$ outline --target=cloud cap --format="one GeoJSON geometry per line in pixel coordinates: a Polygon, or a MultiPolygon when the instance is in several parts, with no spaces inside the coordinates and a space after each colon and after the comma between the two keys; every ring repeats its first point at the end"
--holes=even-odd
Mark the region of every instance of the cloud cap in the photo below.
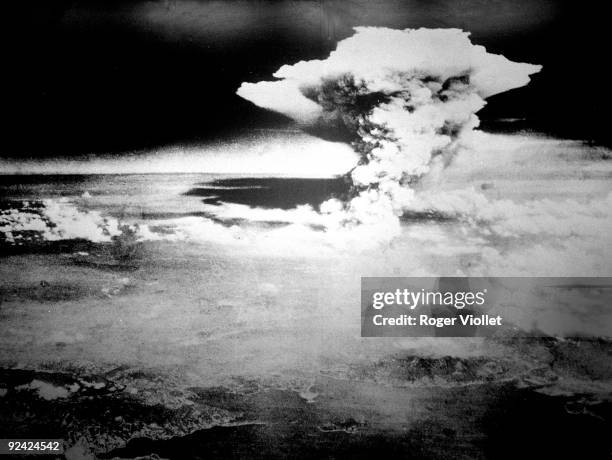
{"type": "Polygon", "coordinates": [[[282,66],[274,75],[277,81],[242,84],[236,94],[261,107],[282,113],[300,122],[313,122],[322,114],[322,108],[306,96],[309,88],[321,85],[323,81],[336,79],[343,75],[351,75],[355,81],[362,83],[372,91],[391,93],[401,89],[398,84],[398,76],[428,78],[442,82],[454,77],[467,76],[476,93],[483,98],[526,85],[530,80],[529,76],[540,71],[542,66],[514,62],[500,55],[488,53],[484,47],[472,44],[468,33],[459,29],[411,29],[399,30],[377,27],[357,27],[353,36],[341,41],[327,59],[319,60],[301,61],[295,64],[282,66]]]}

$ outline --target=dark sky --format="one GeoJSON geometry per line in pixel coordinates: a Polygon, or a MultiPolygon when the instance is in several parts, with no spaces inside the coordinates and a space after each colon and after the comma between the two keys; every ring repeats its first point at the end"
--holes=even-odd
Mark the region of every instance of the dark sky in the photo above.
{"type": "Polygon", "coordinates": [[[46,156],[134,150],[176,143],[198,143],[231,136],[255,128],[282,128],[290,123],[282,117],[259,109],[234,95],[241,82],[267,79],[282,64],[326,56],[357,24],[396,27],[458,27],[472,32],[473,41],[514,60],[543,64],[545,68],[528,87],[491,98],[488,107],[479,114],[487,127],[500,127],[493,121],[499,118],[527,118],[522,122],[507,126],[540,130],[561,136],[610,143],[611,138],[607,115],[610,103],[606,65],[609,54],[605,12],[594,2],[557,2],[550,0],[355,0],[290,1],[286,0],[162,1],[24,1],[13,11],[3,13],[3,29],[8,32],[1,66],[8,79],[3,85],[2,106],[4,110],[2,156],[46,156]]]}

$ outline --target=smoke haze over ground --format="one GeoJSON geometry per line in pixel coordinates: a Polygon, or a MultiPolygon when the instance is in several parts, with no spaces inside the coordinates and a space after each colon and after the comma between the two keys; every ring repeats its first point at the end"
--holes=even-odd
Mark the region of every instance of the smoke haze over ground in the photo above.
{"type": "MultiPolygon", "coordinates": [[[[612,311],[609,304],[612,270],[612,152],[600,141],[610,139],[608,110],[611,93],[596,86],[605,74],[606,16],[592,4],[546,0],[211,0],[20,1],[21,15],[5,15],[12,41],[4,62],[10,82],[4,88],[3,150],[0,156],[0,438],[52,437],[66,440],[67,458],[286,458],[422,457],[491,458],[550,457],[609,458],[612,415],[612,311]],[[466,301],[475,276],[496,289],[487,296],[486,314],[503,317],[502,327],[489,337],[457,337],[443,330],[426,337],[365,337],[363,327],[368,298],[362,277],[426,277],[437,292],[459,286],[466,301]]],[[[425,305],[419,311],[442,323],[438,310],[425,305]]]]}

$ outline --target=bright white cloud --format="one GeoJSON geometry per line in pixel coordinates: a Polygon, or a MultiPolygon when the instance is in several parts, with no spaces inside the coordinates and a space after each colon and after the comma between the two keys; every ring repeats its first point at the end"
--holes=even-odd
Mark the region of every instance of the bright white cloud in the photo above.
{"type": "Polygon", "coordinates": [[[341,225],[367,224],[372,226],[372,235],[381,234],[376,229],[380,224],[396,230],[383,233],[388,237],[394,236],[399,225],[391,225],[414,200],[413,184],[438,164],[443,164],[459,150],[461,138],[479,124],[475,115],[485,104],[485,98],[498,93],[523,86],[529,82],[529,76],[539,71],[541,66],[510,61],[502,56],[488,53],[484,47],[471,44],[468,33],[455,29],[416,29],[396,30],[372,27],[358,27],[354,36],[341,41],[327,59],[306,61],[283,66],[273,75],[279,80],[243,84],[236,93],[262,107],[283,113],[300,122],[341,125],[354,135],[353,145],[360,154],[360,164],[350,173],[354,186],[353,198],[345,203],[334,201],[321,207],[341,225]]]}

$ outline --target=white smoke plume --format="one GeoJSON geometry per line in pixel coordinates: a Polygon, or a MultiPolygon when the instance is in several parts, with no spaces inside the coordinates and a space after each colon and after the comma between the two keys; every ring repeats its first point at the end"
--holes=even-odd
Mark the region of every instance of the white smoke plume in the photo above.
{"type": "Polygon", "coordinates": [[[153,240],[162,238],[151,231],[146,225],[139,226],[126,224],[112,217],[102,215],[99,211],[91,210],[80,210],[74,202],[66,198],[54,199],[49,198],[34,202],[25,201],[21,203],[13,203],[18,206],[0,210],[0,243],[5,242],[11,245],[26,245],[33,241],[57,241],[77,239],[87,240],[96,243],[106,243],[111,241],[122,234],[123,229],[128,228],[136,233],[139,240],[153,240]]]}
{"type": "Polygon", "coordinates": [[[23,235],[34,234],[43,241],[56,241],[80,238],[95,242],[109,242],[112,237],[120,234],[119,224],[116,220],[103,217],[98,211],[82,212],[66,199],[55,200],[51,199],[45,199],[38,203],[25,202],[18,208],[11,208],[0,211],[0,234],[6,242],[14,243],[27,238],[23,235]]]}
{"type": "Polygon", "coordinates": [[[396,30],[372,27],[358,27],[354,35],[340,42],[327,59],[307,61],[281,67],[274,75],[278,80],[242,84],[237,94],[259,106],[282,113],[303,124],[332,126],[349,132],[353,146],[360,156],[359,164],[351,172],[352,190],[346,200],[333,199],[321,205],[321,212],[334,218],[330,220],[343,226],[355,224],[382,225],[389,231],[393,228],[399,229],[398,218],[415,199],[413,184],[437,165],[443,165],[459,148],[462,135],[479,125],[475,113],[484,107],[486,97],[526,85],[530,75],[539,71],[541,66],[511,61],[502,56],[488,53],[484,47],[472,44],[467,33],[457,29],[416,29],[396,30]]]}

